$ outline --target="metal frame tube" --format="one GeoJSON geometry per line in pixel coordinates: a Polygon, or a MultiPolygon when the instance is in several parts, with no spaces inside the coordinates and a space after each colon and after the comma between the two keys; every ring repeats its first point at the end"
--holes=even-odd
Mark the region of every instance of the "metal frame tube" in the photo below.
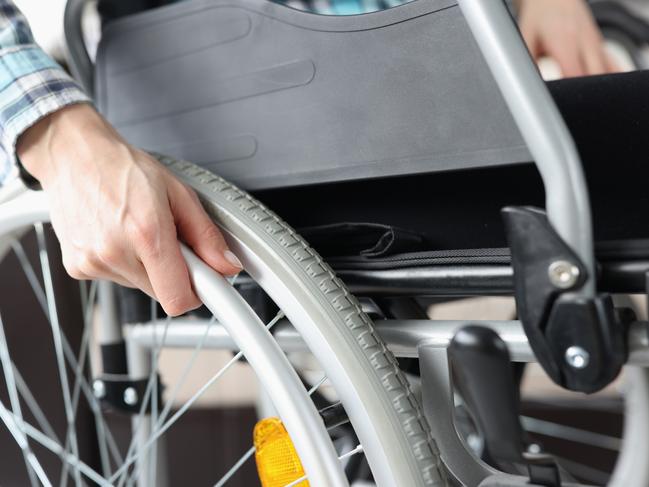
{"type": "Polygon", "coordinates": [[[118,343],[123,341],[122,328],[118,311],[117,300],[115,290],[115,286],[112,282],[106,281],[99,281],[97,284],[98,288],[97,295],[101,317],[98,328],[98,344],[105,345],[118,343]]]}
{"type": "MultiPolygon", "coordinates": [[[[155,448],[145,449],[146,445],[153,431],[154,426],[150,414],[134,415],[131,420],[131,426],[137,447],[135,451],[142,452],[136,462],[137,474],[137,485],[145,487],[166,487],[168,483],[166,464],[164,460],[164,449],[165,437],[158,438],[155,448]],[[156,486],[152,486],[149,477],[151,461],[156,462],[156,486]]],[[[145,347],[133,342],[127,342],[127,356],[129,377],[134,380],[148,378],[152,370],[152,356],[154,347],[145,347]]]]}
{"type": "MultiPolygon", "coordinates": [[[[431,345],[445,349],[458,329],[469,324],[475,324],[489,327],[496,331],[507,344],[513,361],[524,362],[537,362],[531,349],[520,321],[453,320],[442,321],[422,320],[384,320],[376,322],[376,328],[395,355],[405,357],[416,357],[418,348],[424,345],[431,345]]],[[[637,321],[630,325],[628,336],[629,355],[627,364],[649,366],[649,322],[637,321]]]]}
{"type": "Polygon", "coordinates": [[[308,476],[310,483],[317,486],[340,487],[349,485],[341,466],[337,454],[316,408],[284,353],[268,330],[242,297],[227,280],[200,260],[196,255],[183,245],[182,249],[196,292],[201,300],[226,329],[232,338],[241,348],[257,376],[265,385],[295,445],[308,476]]]}
{"type": "Polygon", "coordinates": [[[484,479],[499,473],[472,454],[462,440],[455,427],[454,403],[452,383],[447,350],[433,345],[423,345],[419,349],[422,390],[422,400],[424,412],[430,426],[432,435],[440,450],[441,457],[446,467],[461,486],[478,486],[484,479]]]}
{"type": "Polygon", "coordinates": [[[22,180],[17,177],[4,183],[0,187],[0,204],[4,203],[11,200],[15,198],[21,194],[27,191],[27,189],[22,180]]]}
{"type": "MultiPolygon", "coordinates": [[[[392,352],[398,357],[418,357],[418,351],[421,346],[428,345],[440,348],[446,348],[453,336],[460,328],[469,324],[475,324],[489,327],[495,330],[507,344],[513,361],[522,362],[536,362],[535,358],[520,321],[464,320],[379,320],[374,323],[377,330],[392,352]]],[[[166,332],[165,348],[194,348],[206,331],[208,321],[185,319],[175,319],[169,325],[166,332]]],[[[630,325],[628,337],[629,356],[628,365],[649,366],[649,322],[639,321],[630,325]]],[[[279,322],[274,328],[273,337],[285,353],[309,351],[303,339],[286,319],[279,322]]],[[[129,327],[127,334],[128,340],[146,347],[155,347],[156,336],[161,336],[166,325],[163,321],[129,327]]],[[[205,349],[238,350],[237,346],[223,326],[217,323],[210,326],[203,345],[205,349]]]]}
{"type": "Polygon", "coordinates": [[[649,448],[649,369],[637,367],[628,367],[626,371],[626,379],[624,387],[625,401],[624,429],[620,451],[612,477],[608,484],[609,487],[644,487],[649,485],[649,463],[646,459],[649,448]]]}
{"type": "Polygon", "coordinates": [[[68,48],[68,59],[73,75],[81,84],[88,95],[92,96],[94,93],[94,67],[91,59],[86,47],[82,27],[83,14],[88,0],[67,0],[64,13],[64,32],[68,48]]]}
{"type": "MultiPolygon", "coordinates": [[[[203,338],[203,349],[209,349],[226,350],[236,352],[239,348],[224,326],[219,323],[210,324],[209,320],[200,320],[184,318],[176,318],[167,326],[165,319],[140,324],[128,325],[126,329],[126,340],[148,348],[155,346],[155,338],[162,336],[166,326],[165,348],[194,349],[203,338]]],[[[273,335],[283,351],[287,353],[307,351],[306,345],[302,338],[286,319],[282,319],[273,327],[273,335]]]]}
{"type": "Polygon", "coordinates": [[[503,1],[485,0],[457,0],[465,18],[542,176],[546,193],[546,208],[549,220],[558,233],[582,260],[589,273],[588,280],[580,293],[591,297],[595,291],[595,280],[592,230],[590,204],[581,162],[571,135],[527,50],[516,26],[503,1]]]}

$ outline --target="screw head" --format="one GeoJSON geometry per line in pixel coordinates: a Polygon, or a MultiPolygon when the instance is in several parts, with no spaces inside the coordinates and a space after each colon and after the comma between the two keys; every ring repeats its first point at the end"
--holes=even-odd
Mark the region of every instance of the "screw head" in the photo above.
{"type": "Polygon", "coordinates": [[[565,260],[559,260],[551,263],[548,269],[548,275],[551,283],[556,287],[560,289],[568,289],[573,287],[577,282],[581,272],[577,266],[570,262],[565,260]]]}
{"type": "Polygon", "coordinates": [[[138,395],[136,390],[132,387],[127,387],[124,391],[123,395],[123,399],[124,403],[130,406],[134,406],[137,403],[138,399],[138,395]]]}
{"type": "Polygon", "coordinates": [[[586,350],[579,346],[571,346],[566,350],[565,355],[565,359],[568,364],[572,367],[576,369],[582,369],[588,366],[590,358],[589,354],[586,350]]]}
{"type": "Polygon", "coordinates": [[[97,399],[101,399],[105,397],[106,393],[106,389],[105,384],[103,381],[98,379],[93,382],[93,392],[95,396],[97,399]]]}

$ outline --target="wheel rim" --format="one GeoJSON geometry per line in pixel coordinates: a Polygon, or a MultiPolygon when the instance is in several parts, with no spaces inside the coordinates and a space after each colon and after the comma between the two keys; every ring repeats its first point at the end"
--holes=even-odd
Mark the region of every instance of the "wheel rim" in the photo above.
{"type": "MultiPolygon", "coordinates": [[[[111,485],[111,482],[118,481],[117,485],[127,485],[133,480],[127,475],[117,476],[114,469],[112,475],[104,476],[108,479],[108,483],[102,483],[96,472],[92,471],[87,465],[77,462],[74,458],[78,459],[79,455],[74,453],[74,448],[75,440],[73,435],[66,434],[66,448],[59,442],[58,447],[50,441],[48,441],[48,437],[34,427],[23,422],[19,410],[16,416],[16,409],[12,407],[13,413],[11,412],[2,405],[0,409],[0,414],[5,422],[9,427],[13,420],[14,431],[17,427],[18,431],[11,432],[17,434],[20,441],[21,433],[24,438],[43,444],[44,442],[52,450],[56,450],[56,453],[63,457],[67,455],[66,460],[65,474],[62,474],[62,478],[67,478],[68,469],[72,473],[74,483],[79,483],[81,474],[102,485],[111,485]],[[66,453],[67,450],[73,450],[69,453],[66,453]]],[[[47,220],[47,215],[44,195],[37,193],[27,193],[19,204],[17,200],[10,201],[8,204],[0,205],[0,235],[15,231],[22,228],[27,224],[36,221],[43,221],[47,220]]],[[[87,400],[91,401],[89,395],[94,397],[89,390],[91,386],[86,381],[85,385],[77,373],[72,389],[68,383],[67,391],[73,390],[72,394],[66,397],[64,392],[64,401],[66,404],[66,410],[74,416],[74,399],[78,400],[79,395],[85,395],[87,400]]],[[[122,465],[129,462],[129,452],[121,459],[116,452],[115,445],[110,445],[111,441],[106,438],[101,454],[103,469],[110,470],[109,466],[111,462],[116,463],[123,462],[122,465]],[[112,454],[112,460],[109,458],[112,454]]],[[[327,472],[327,480],[319,484],[317,483],[318,475],[309,473],[309,480],[313,481],[312,485],[344,485],[345,481],[336,480],[336,473],[332,474],[331,461],[328,465],[326,461],[321,463],[327,468],[320,467],[327,472]]],[[[246,460],[252,455],[253,450],[247,450],[240,461],[235,464],[221,481],[217,482],[216,485],[224,485],[234,471],[246,460]]],[[[26,456],[24,460],[32,466],[31,472],[38,478],[42,475],[34,461],[29,447],[23,449],[26,456]]],[[[163,422],[169,414],[169,410],[165,406],[159,405],[155,405],[155,409],[159,407],[158,426],[158,435],[163,422]]],[[[235,242],[234,236],[230,235],[230,239],[237,252],[243,255],[250,252],[243,244],[235,242]]],[[[61,357],[65,362],[66,356],[64,349],[65,347],[65,339],[57,343],[55,340],[55,346],[58,350],[57,357],[61,357]]],[[[47,300],[48,294],[48,288],[44,291],[46,303],[53,303],[55,299],[53,289],[49,289],[49,300],[47,300]]],[[[94,283],[86,292],[89,296],[87,303],[91,304],[96,291],[94,283]]],[[[251,267],[255,268],[254,257],[246,255],[244,262],[251,267]]],[[[361,449],[354,448],[347,452],[343,452],[341,456],[346,457],[347,455],[360,453],[361,449]]],[[[298,451],[302,457],[304,445],[296,444],[298,451]]],[[[99,428],[105,428],[105,423],[99,418],[97,418],[99,428]]],[[[37,231],[41,236],[41,244],[44,244],[42,228],[39,230],[37,224],[37,231]]],[[[47,255],[43,261],[43,252],[41,252],[41,265],[46,266],[47,255]]],[[[14,245],[14,250],[18,256],[21,252],[19,246],[14,245]]],[[[332,446],[333,457],[339,466],[338,458],[332,446]]],[[[388,485],[392,484],[391,479],[387,479],[381,485],[388,485]]],[[[20,387],[16,386],[12,386],[18,395],[20,387]]],[[[22,397],[29,394],[23,387],[22,397]]],[[[48,304],[50,308],[49,313],[52,313],[52,304],[48,304]]],[[[306,468],[307,472],[314,471],[313,466],[311,469],[306,468]]],[[[26,271],[27,274],[35,274],[32,268],[31,272],[26,271]]],[[[84,313],[86,315],[89,308],[85,308],[84,313]]],[[[58,367],[61,368],[61,360],[59,360],[58,367]]],[[[205,299],[208,300],[210,296],[204,295],[205,299]]],[[[48,485],[42,478],[43,485],[48,485]]],[[[151,397],[156,396],[152,390],[151,397]]],[[[158,381],[151,381],[151,384],[156,383],[158,381]]],[[[72,362],[70,358],[67,358],[68,362],[72,362]]],[[[308,392],[314,392],[317,388],[316,388],[308,392]]],[[[287,421],[287,429],[290,422],[291,421],[287,421]]],[[[159,351],[153,353],[154,357],[159,351]]],[[[67,479],[61,482],[67,483],[67,479]]],[[[128,472],[127,468],[122,471],[128,472]]],[[[8,356],[8,349],[5,348],[8,356]]],[[[191,260],[191,255],[187,257],[191,260]]],[[[58,336],[63,336],[59,332],[58,336]]],[[[93,411],[96,415],[98,411],[93,411]]],[[[42,429],[44,425],[39,425],[42,429]]],[[[154,440],[151,444],[155,444],[154,440]]],[[[121,470],[117,467],[117,471],[121,470]]],[[[298,313],[291,313],[295,315],[298,313]]],[[[65,370],[65,363],[63,366],[65,370]]]]}

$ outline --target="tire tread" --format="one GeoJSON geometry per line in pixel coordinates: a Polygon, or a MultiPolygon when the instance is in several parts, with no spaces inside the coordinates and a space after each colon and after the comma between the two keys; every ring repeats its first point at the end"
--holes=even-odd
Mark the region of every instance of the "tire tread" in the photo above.
{"type": "Polygon", "coordinates": [[[446,485],[447,479],[438,448],[432,436],[422,410],[395,358],[378,335],[371,320],[362,310],[359,302],[323,260],[291,227],[270,210],[251,196],[220,177],[189,162],[176,160],[165,156],[156,155],[157,159],[196,190],[198,184],[208,191],[198,191],[204,203],[214,204],[206,194],[217,193],[231,203],[235,203],[238,209],[252,225],[259,227],[299,263],[306,278],[314,280],[334,311],[355,339],[387,393],[420,469],[423,485],[429,486],[446,485]]]}

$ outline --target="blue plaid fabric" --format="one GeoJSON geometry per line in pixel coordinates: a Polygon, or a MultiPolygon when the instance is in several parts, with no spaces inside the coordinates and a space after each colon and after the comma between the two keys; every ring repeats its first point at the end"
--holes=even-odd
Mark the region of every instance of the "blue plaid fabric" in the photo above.
{"type": "Polygon", "coordinates": [[[297,9],[304,10],[326,15],[355,15],[382,10],[403,4],[410,0],[271,0],[273,1],[284,4],[297,9]]]}
{"type": "Polygon", "coordinates": [[[22,14],[10,0],[0,0],[0,183],[16,173],[15,158],[15,146],[17,138],[29,127],[46,115],[70,104],[90,101],[88,97],[63,69],[35,44],[29,25],[22,14]]]}

